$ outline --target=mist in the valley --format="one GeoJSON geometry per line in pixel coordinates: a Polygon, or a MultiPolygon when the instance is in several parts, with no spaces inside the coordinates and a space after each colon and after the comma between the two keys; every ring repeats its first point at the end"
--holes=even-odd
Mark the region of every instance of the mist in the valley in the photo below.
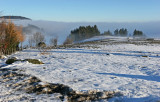
{"type": "MultiPolygon", "coordinates": [[[[92,26],[96,24],[101,33],[102,33],[109,30],[113,33],[115,29],[127,28],[126,29],[128,30],[128,34],[131,35],[133,34],[133,32],[135,29],[143,31],[144,34],[148,37],[156,38],[160,38],[160,28],[159,30],[160,25],[160,21],[158,22],[137,22],[127,23],[107,22],[64,22],[46,21],[37,21],[25,20],[21,20],[19,21],[15,21],[15,23],[19,25],[24,25],[22,26],[27,27],[29,23],[31,25],[37,26],[40,30],[36,29],[36,27],[30,30],[32,30],[32,31],[28,33],[26,33],[27,36],[39,31],[40,32],[42,32],[45,36],[47,44],[49,40],[49,39],[54,37],[58,37],[58,44],[62,44],[66,38],[70,33],[70,31],[79,27],[80,26],[86,26],[90,25],[92,26]]],[[[27,40],[25,43],[27,44],[27,40]]]]}

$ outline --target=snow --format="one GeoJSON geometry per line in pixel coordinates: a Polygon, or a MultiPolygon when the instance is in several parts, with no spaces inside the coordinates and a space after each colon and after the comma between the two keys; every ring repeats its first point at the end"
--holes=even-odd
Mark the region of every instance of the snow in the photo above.
{"type": "MultiPolygon", "coordinates": [[[[160,99],[160,45],[156,44],[152,45],[147,45],[121,44],[111,45],[95,45],[99,48],[85,48],[63,49],[55,49],[48,51],[48,54],[44,55],[40,54],[39,50],[33,49],[27,49],[21,52],[15,54],[7,57],[17,57],[21,59],[35,58],[40,60],[46,64],[41,65],[37,65],[26,62],[17,62],[10,65],[5,66],[2,68],[17,68],[25,70],[24,73],[33,75],[39,78],[44,82],[57,83],[61,83],[69,86],[75,90],[79,91],[98,90],[110,90],[122,92],[123,96],[113,98],[108,100],[110,102],[118,101],[123,102],[154,102],[160,99]]],[[[0,96],[0,100],[6,100],[6,90],[9,90],[2,85],[4,84],[0,84],[0,89],[1,91],[0,96]]],[[[0,60],[0,66],[4,64],[6,60],[0,60]]],[[[25,95],[30,97],[32,96],[24,93],[20,95],[22,97],[25,95]]],[[[10,95],[14,100],[18,97],[10,95]]],[[[40,101],[40,96],[33,96],[38,98],[40,101]]]]}
{"type": "MultiPolygon", "coordinates": [[[[116,36],[118,37],[114,36],[108,36],[102,35],[104,36],[95,36],[91,38],[83,40],[83,41],[80,42],[84,42],[95,41],[104,40],[110,40],[123,41],[127,41],[129,37],[122,37],[116,36]]],[[[130,39],[134,39],[132,38],[130,37],[130,39]]]]}

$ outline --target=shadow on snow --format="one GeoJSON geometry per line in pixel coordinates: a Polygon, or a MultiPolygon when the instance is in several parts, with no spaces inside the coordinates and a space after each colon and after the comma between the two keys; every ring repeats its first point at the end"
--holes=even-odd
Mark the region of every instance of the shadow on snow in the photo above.
{"type": "Polygon", "coordinates": [[[141,79],[145,80],[152,81],[160,82],[160,76],[149,76],[139,75],[135,75],[123,74],[109,73],[97,73],[95,74],[107,75],[111,75],[115,76],[128,78],[141,79]]]}
{"type": "MultiPolygon", "coordinates": [[[[122,53],[117,52],[119,53],[114,52],[116,53],[108,53],[104,51],[106,50],[102,51],[104,50],[90,50],[78,49],[74,50],[76,49],[61,49],[64,51],[48,51],[46,52],[53,53],[67,53],[65,54],[69,53],[68,54],[72,53],[76,53],[79,54],[77,53],[82,54],[96,54],[111,55],[124,56],[139,57],[146,56],[147,57],[160,58],[160,56],[152,55],[147,55],[144,53],[151,53],[149,52],[142,52],[142,53],[138,55],[134,53],[134,54],[129,54],[121,52],[122,53]]],[[[25,50],[22,52],[29,52],[27,53],[32,52],[41,52],[37,50],[25,50]]],[[[133,52],[137,52],[139,51],[135,51],[133,52]]],[[[130,52],[132,53],[132,51],[130,52]]]]}

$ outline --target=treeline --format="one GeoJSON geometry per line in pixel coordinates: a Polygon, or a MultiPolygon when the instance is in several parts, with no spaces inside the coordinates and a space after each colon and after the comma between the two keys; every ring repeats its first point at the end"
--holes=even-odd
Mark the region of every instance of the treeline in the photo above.
{"type": "MultiPolygon", "coordinates": [[[[122,36],[122,37],[129,36],[128,34],[128,30],[126,28],[122,28],[122,29],[116,29],[113,34],[110,30],[106,31],[100,35],[106,35],[106,36],[122,36]]],[[[133,37],[142,37],[142,36],[145,36],[143,32],[135,29],[133,33],[133,37]]],[[[130,35],[130,36],[132,36],[130,35]]]]}
{"type": "MultiPolygon", "coordinates": [[[[108,31],[104,31],[104,33],[100,33],[100,32],[96,25],[92,26],[88,25],[90,26],[80,26],[80,27],[73,30],[72,30],[70,34],[67,38],[68,39],[70,39],[75,42],[78,41],[84,40],[85,39],[90,38],[94,36],[106,35],[107,36],[123,36],[121,37],[129,36],[128,34],[128,30],[125,28],[117,29],[112,33],[109,29],[108,31]]],[[[144,36],[143,32],[135,29],[132,36],[135,37],[140,37],[144,36]]]]}

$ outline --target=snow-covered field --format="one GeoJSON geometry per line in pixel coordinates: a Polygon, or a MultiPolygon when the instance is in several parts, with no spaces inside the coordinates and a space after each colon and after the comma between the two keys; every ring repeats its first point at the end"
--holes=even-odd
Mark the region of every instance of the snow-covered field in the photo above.
{"type": "MultiPolygon", "coordinates": [[[[39,59],[46,64],[37,65],[26,62],[16,62],[10,65],[5,66],[2,68],[17,68],[25,70],[25,73],[33,75],[39,78],[44,82],[57,83],[61,83],[69,86],[75,90],[79,91],[96,90],[102,90],[119,91],[124,95],[107,100],[103,101],[116,102],[153,102],[160,101],[160,45],[156,44],[152,45],[143,45],[121,44],[112,45],[96,45],[100,48],[85,48],[55,49],[48,51],[48,54],[44,55],[40,54],[39,50],[31,49],[27,49],[23,51],[10,56],[11,57],[17,57],[20,59],[34,58],[39,59]]],[[[9,89],[0,84],[0,101],[4,101],[8,99],[6,97],[14,98],[15,101],[18,96],[16,95],[9,95],[8,93],[9,89]]],[[[42,96],[34,95],[37,99],[42,101],[45,99],[40,97],[42,96]]],[[[0,60],[0,65],[5,64],[5,60],[0,60]]],[[[30,95],[22,93],[19,97],[25,96],[30,95]]],[[[51,101],[49,98],[47,101],[51,101]]]]}

